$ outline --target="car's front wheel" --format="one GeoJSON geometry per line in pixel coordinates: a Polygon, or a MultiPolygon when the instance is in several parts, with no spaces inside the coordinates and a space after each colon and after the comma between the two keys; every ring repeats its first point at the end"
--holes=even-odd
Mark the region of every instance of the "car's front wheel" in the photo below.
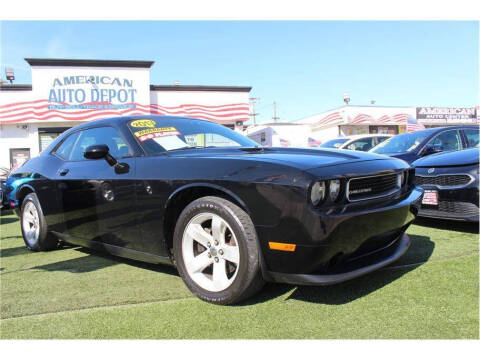
{"type": "Polygon", "coordinates": [[[259,251],[254,226],[248,214],[236,205],[229,201],[218,197],[204,197],[194,201],[183,210],[177,222],[174,235],[174,254],[178,270],[185,283],[194,294],[203,300],[218,304],[232,304],[246,299],[261,289],[264,283],[260,270],[259,261],[259,251]]]}
{"type": "Polygon", "coordinates": [[[21,227],[23,238],[25,243],[28,248],[34,251],[45,251],[54,249],[58,247],[58,239],[48,232],[47,224],[37,196],[35,193],[30,193],[23,200],[20,213],[21,227]]]}

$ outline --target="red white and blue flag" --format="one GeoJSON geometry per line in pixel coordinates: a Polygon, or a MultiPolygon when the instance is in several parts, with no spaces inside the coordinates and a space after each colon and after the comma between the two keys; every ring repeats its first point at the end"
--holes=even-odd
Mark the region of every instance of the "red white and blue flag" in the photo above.
{"type": "Polygon", "coordinates": [[[311,147],[321,147],[319,146],[323,143],[322,142],[311,137],[309,137],[308,140],[308,146],[311,147]]]}
{"type": "Polygon", "coordinates": [[[408,133],[410,133],[425,129],[425,126],[422,124],[418,122],[418,120],[412,117],[408,116],[407,118],[406,131],[408,133]]]}
{"type": "Polygon", "coordinates": [[[280,146],[283,147],[289,147],[291,146],[291,142],[282,138],[280,138],[280,146]]]}

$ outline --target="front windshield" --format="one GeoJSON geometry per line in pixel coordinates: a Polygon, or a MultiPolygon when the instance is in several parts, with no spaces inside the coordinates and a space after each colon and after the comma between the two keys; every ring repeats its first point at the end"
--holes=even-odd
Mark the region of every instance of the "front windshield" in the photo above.
{"type": "Polygon", "coordinates": [[[387,153],[403,153],[410,152],[417,148],[420,143],[428,136],[428,133],[422,132],[406,133],[395,136],[381,143],[372,149],[371,152],[382,154],[387,153]]]}
{"type": "Polygon", "coordinates": [[[320,147],[327,148],[338,148],[344,143],[348,141],[348,138],[341,138],[337,139],[334,139],[326,142],[321,145],[320,147]]]}
{"type": "Polygon", "coordinates": [[[148,154],[153,155],[163,153],[166,151],[173,151],[185,149],[213,147],[258,147],[257,143],[242,135],[221,125],[206,121],[178,118],[159,118],[151,119],[147,118],[133,120],[128,123],[130,129],[141,145],[148,154]]]}

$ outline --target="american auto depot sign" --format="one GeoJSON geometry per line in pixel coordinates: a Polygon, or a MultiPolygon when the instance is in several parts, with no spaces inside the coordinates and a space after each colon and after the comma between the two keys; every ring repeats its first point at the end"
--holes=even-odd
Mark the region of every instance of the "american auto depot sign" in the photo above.
{"type": "Polygon", "coordinates": [[[477,113],[476,108],[458,108],[436,107],[417,107],[416,110],[417,120],[421,120],[421,122],[426,123],[477,123],[477,113]]]}
{"type": "Polygon", "coordinates": [[[53,78],[48,94],[49,109],[99,109],[114,108],[135,108],[137,90],[134,86],[134,80],[131,78],[112,76],[102,74],[98,75],[72,75],[58,76],[53,78]]]}
{"type": "Polygon", "coordinates": [[[148,112],[150,101],[150,79],[149,68],[92,67],[52,66],[32,66],[32,90],[34,98],[44,100],[48,111],[57,118],[88,120],[87,115],[106,116],[137,114],[148,112]],[[74,118],[81,113],[82,117],[74,118]]]}

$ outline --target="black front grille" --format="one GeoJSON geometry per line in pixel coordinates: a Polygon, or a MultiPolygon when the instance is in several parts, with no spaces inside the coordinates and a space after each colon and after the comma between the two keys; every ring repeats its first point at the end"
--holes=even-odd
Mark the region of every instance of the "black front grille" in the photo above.
{"type": "Polygon", "coordinates": [[[449,186],[460,186],[468,184],[471,180],[471,177],[465,174],[458,174],[456,175],[449,175],[427,176],[415,176],[416,184],[421,186],[424,185],[449,186]]]}
{"type": "Polygon", "coordinates": [[[393,193],[394,191],[398,189],[398,178],[399,174],[389,174],[387,175],[383,175],[358,178],[354,178],[349,181],[348,192],[348,199],[352,201],[365,199],[379,197],[393,193]]]}
{"type": "Polygon", "coordinates": [[[426,205],[422,205],[420,212],[420,215],[427,216],[433,216],[431,217],[440,216],[454,218],[461,218],[474,217],[479,215],[479,207],[472,203],[467,202],[449,201],[439,201],[438,206],[426,205]]]}

